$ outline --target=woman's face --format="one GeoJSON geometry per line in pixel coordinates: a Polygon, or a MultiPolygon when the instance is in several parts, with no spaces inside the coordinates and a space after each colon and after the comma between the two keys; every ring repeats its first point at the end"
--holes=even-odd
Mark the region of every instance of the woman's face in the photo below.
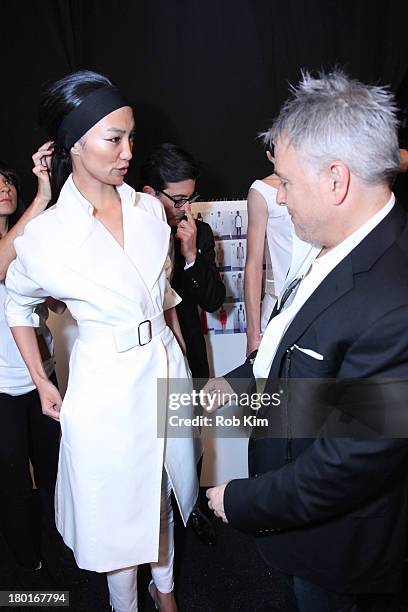
{"type": "Polygon", "coordinates": [[[71,149],[73,168],[74,173],[80,173],[82,178],[93,179],[105,184],[116,185],[122,184],[126,175],[132,155],[134,124],[133,113],[131,107],[124,107],[114,111],[102,119],[89,130],[71,149]]]}
{"type": "Polygon", "coordinates": [[[0,217],[8,217],[16,211],[17,205],[17,191],[11,179],[4,175],[0,174],[0,217]]]}

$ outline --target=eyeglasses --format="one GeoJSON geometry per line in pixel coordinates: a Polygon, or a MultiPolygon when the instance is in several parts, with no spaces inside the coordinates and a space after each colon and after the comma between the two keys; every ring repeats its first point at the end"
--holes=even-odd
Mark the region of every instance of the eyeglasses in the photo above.
{"type": "Polygon", "coordinates": [[[283,309],[285,305],[291,305],[286,303],[291,297],[291,303],[294,298],[301,281],[303,280],[303,276],[294,279],[288,286],[283,293],[278,307],[275,312],[275,316],[280,313],[283,309]]]}
{"type": "Polygon", "coordinates": [[[168,198],[173,202],[175,208],[180,208],[186,204],[195,202],[200,196],[197,192],[195,192],[189,197],[179,197],[175,198],[171,196],[165,192],[158,189],[156,189],[156,192],[166,196],[168,198]]]}

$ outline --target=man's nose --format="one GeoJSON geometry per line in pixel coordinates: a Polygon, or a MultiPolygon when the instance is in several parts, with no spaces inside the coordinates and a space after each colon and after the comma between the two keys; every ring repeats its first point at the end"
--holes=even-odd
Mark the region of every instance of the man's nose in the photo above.
{"type": "Polygon", "coordinates": [[[284,188],[281,186],[279,186],[276,198],[276,203],[280,206],[286,206],[286,201],[284,188]]]}

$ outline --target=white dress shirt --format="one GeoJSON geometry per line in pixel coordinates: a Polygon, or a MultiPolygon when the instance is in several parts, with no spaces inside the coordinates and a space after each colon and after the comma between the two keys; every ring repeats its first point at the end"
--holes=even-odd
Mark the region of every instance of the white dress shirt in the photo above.
{"type": "Polygon", "coordinates": [[[391,198],[384,207],[347,238],[327,253],[317,259],[322,247],[308,244],[298,239],[294,239],[294,250],[291,267],[279,298],[280,299],[288,285],[296,278],[302,278],[292,302],[285,308],[269,322],[264,334],[253,366],[254,378],[264,379],[268,377],[271,366],[282,338],[292,321],[305,303],[324,279],[391,211],[395,203],[395,197],[391,193],[391,198]]]}

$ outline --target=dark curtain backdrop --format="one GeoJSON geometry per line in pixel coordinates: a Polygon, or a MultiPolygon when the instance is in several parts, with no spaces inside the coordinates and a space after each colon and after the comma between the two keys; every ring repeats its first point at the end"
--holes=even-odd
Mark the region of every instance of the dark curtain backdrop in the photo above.
{"type": "Polygon", "coordinates": [[[408,105],[408,2],[404,0],[381,2],[374,0],[56,0],[17,1],[1,0],[1,55],[2,81],[0,157],[14,165],[22,175],[26,200],[32,195],[36,185],[31,174],[31,155],[44,138],[35,124],[40,91],[44,85],[70,71],[84,67],[104,72],[116,82],[134,106],[137,126],[133,166],[127,182],[137,184],[139,163],[150,146],[163,141],[174,141],[192,152],[204,165],[198,191],[205,197],[244,197],[251,182],[268,174],[270,170],[257,137],[259,132],[268,128],[288,93],[288,84],[298,82],[301,68],[314,69],[344,66],[351,75],[365,81],[389,84],[403,107],[408,105]]]}

